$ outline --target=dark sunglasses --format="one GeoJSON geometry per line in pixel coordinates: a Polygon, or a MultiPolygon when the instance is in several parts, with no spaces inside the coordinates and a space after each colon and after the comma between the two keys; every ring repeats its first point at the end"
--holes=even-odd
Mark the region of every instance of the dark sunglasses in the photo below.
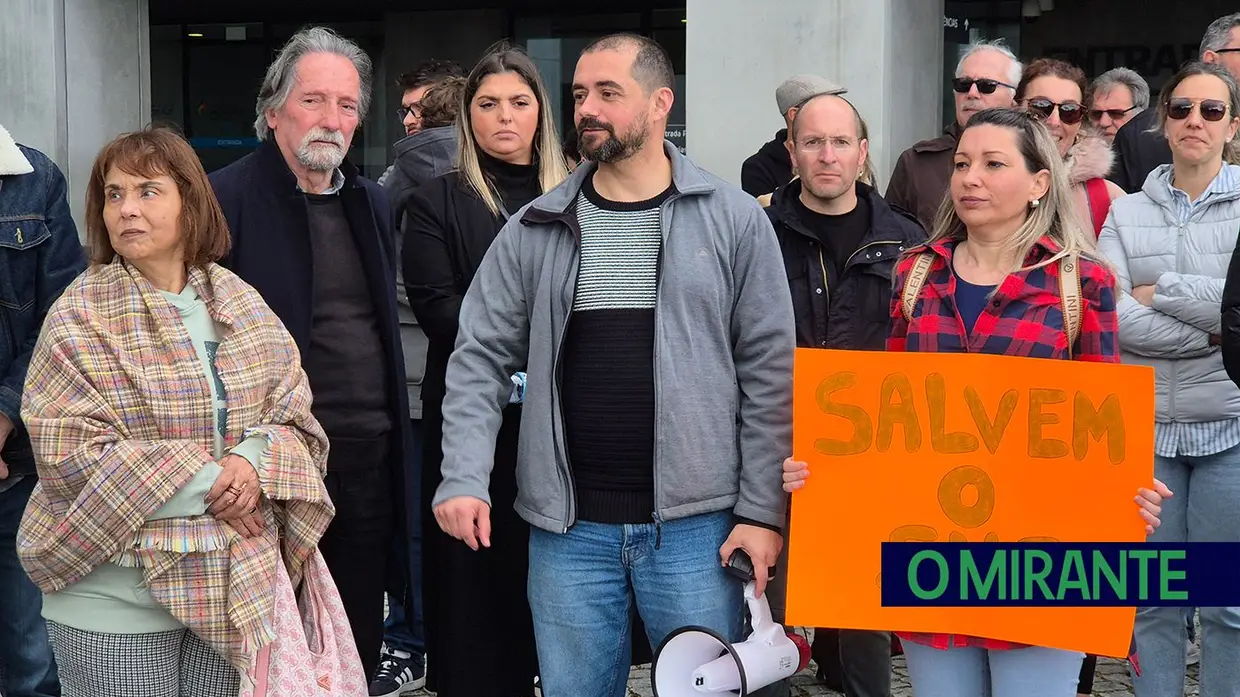
{"type": "Polygon", "coordinates": [[[1198,105],[1201,116],[1205,121],[1216,122],[1222,120],[1227,114],[1229,108],[1227,104],[1221,100],[1207,99],[1197,102],[1188,98],[1172,98],[1166,102],[1166,110],[1168,118],[1175,120],[1187,119],[1192,112],[1195,105],[1198,105]]]}
{"type": "Polygon", "coordinates": [[[1016,86],[999,81],[985,78],[981,79],[976,79],[968,77],[958,77],[953,79],[953,90],[958,94],[967,94],[976,83],[979,94],[993,94],[999,86],[1007,87],[1011,89],[1016,90],[1016,86]]]}
{"type": "Polygon", "coordinates": [[[411,113],[417,118],[421,119],[421,109],[419,105],[414,105],[407,107],[403,106],[399,107],[397,111],[399,118],[399,120],[403,122],[407,116],[411,113]]]}
{"type": "Polygon", "coordinates": [[[1108,116],[1113,121],[1117,121],[1121,119],[1129,112],[1136,109],[1136,104],[1126,109],[1111,109],[1103,110],[1097,109],[1089,111],[1089,116],[1092,121],[1097,122],[1101,119],[1104,114],[1108,116]]]}
{"type": "Polygon", "coordinates": [[[1049,118],[1054,111],[1058,109],[1060,121],[1067,125],[1073,125],[1079,123],[1085,115],[1085,106],[1074,102],[1057,103],[1045,98],[1037,97],[1026,100],[1026,108],[1039,119],[1049,118]]]}

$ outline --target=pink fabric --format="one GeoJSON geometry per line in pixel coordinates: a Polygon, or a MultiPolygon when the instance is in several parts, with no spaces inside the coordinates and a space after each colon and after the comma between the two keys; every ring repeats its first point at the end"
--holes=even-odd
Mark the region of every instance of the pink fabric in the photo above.
{"type": "Polygon", "coordinates": [[[368,697],[368,687],[349,623],[336,587],[319,552],[315,550],[305,565],[305,574],[299,598],[295,596],[290,579],[282,566],[275,575],[274,588],[276,593],[274,627],[278,638],[259,651],[239,697],[368,697]]]}

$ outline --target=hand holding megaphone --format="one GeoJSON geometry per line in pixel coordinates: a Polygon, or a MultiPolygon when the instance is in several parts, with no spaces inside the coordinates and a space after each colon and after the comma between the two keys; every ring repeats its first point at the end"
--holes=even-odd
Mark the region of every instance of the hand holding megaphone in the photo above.
{"type": "Polygon", "coordinates": [[[750,616],[752,632],[744,642],[733,644],[709,628],[690,626],[675,630],[662,642],[655,654],[651,678],[655,697],[690,697],[703,694],[724,694],[742,697],[802,670],[809,663],[810,649],[803,637],[789,633],[773,620],[767,599],[757,595],[753,560],[741,549],[735,549],[729,556],[726,571],[745,583],[744,595],[750,616]]]}
{"type": "Polygon", "coordinates": [[[738,523],[720,548],[721,562],[725,569],[732,566],[737,552],[741,552],[746,558],[745,563],[752,571],[752,575],[741,580],[747,581],[753,580],[755,597],[761,598],[771,577],[783,545],[783,536],[779,531],[744,523],[738,523]]]}

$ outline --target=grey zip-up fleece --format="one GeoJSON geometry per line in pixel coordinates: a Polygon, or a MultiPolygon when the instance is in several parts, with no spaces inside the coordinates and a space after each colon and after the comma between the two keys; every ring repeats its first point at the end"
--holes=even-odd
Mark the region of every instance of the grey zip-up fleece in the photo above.
{"type": "MultiPolygon", "coordinates": [[[[791,452],[792,372],[795,344],[793,309],[778,242],[766,215],[753,197],[700,169],[665,141],[676,192],[661,205],[663,236],[656,304],[654,362],[657,423],[654,447],[654,523],[729,509],[737,516],[780,528],[785,522],[786,495],[782,490],[782,462],[791,452]]],[[[510,374],[525,367],[527,379],[518,450],[516,511],[531,525],[562,534],[577,521],[573,477],[567,454],[560,388],[560,360],[578,274],[580,230],[574,204],[582,183],[596,167],[591,163],[578,168],[566,182],[532,202],[504,226],[487,253],[463,301],[457,342],[447,369],[447,394],[443,404],[443,481],[434,495],[434,505],[462,495],[490,502],[488,487],[496,437],[511,390],[510,374]]]]}

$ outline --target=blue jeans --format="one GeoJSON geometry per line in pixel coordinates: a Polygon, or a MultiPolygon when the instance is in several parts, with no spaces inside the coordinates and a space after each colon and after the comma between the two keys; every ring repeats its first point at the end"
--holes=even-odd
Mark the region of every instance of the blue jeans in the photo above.
{"type": "Polygon", "coordinates": [[[707,627],[736,642],[745,638],[743,585],[722,569],[719,550],[736,522],[729,511],[664,522],[658,532],[654,523],[620,525],[579,522],[565,534],[554,534],[535,528],[531,530],[528,587],[544,697],[622,697],[627,694],[627,679],[630,671],[631,615],[635,610],[643,620],[651,646],[657,648],[670,632],[687,624],[707,627]]]}
{"type": "MultiPolygon", "coordinates": [[[[1240,496],[1240,445],[1215,455],[1200,457],[1155,458],[1155,473],[1175,494],[1162,504],[1161,524],[1149,539],[1154,542],[1240,542],[1240,512],[1236,509],[1240,496]]],[[[1143,676],[1133,678],[1135,697],[1180,697],[1184,692],[1187,631],[1185,617],[1192,609],[1175,607],[1144,607],[1137,610],[1135,636],[1143,676]]],[[[1199,677],[1200,697],[1240,697],[1240,607],[1201,607],[1201,659],[1199,677]]]]}
{"type": "Polygon", "coordinates": [[[387,587],[389,612],[384,624],[384,644],[387,649],[407,652],[419,659],[425,656],[425,641],[423,627],[421,483],[422,444],[423,439],[421,420],[411,420],[414,470],[405,475],[411,491],[406,504],[409,533],[407,541],[394,537],[392,555],[397,562],[389,565],[389,577],[387,587]],[[407,597],[412,604],[412,618],[408,613],[404,603],[407,597]]]}
{"type": "Polygon", "coordinates": [[[0,673],[4,673],[0,685],[0,693],[10,697],[53,697],[61,694],[54,660],[45,623],[41,615],[42,593],[30,580],[19,562],[16,551],[16,533],[25,508],[36,482],[36,477],[26,476],[10,489],[0,493],[0,673]]]}
{"type": "Polygon", "coordinates": [[[1084,653],[1040,647],[993,651],[972,647],[942,650],[911,642],[903,642],[909,676],[915,697],[1075,697],[1079,675],[1084,657],[1084,653]]]}

